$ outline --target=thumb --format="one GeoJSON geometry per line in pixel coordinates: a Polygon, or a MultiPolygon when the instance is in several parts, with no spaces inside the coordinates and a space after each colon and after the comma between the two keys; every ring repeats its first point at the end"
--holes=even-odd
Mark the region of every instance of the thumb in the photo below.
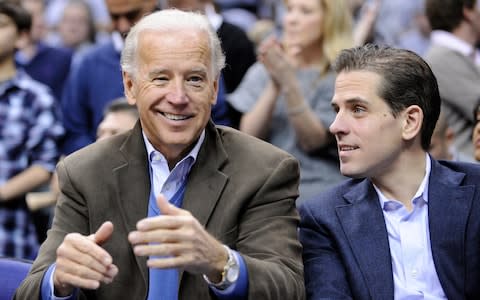
{"type": "Polygon", "coordinates": [[[111,236],[113,232],[113,224],[109,221],[103,223],[93,236],[93,239],[95,243],[100,245],[106,242],[111,236]]]}
{"type": "Polygon", "coordinates": [[[168,201],[164,195],[161,194],[157,197],[156,202],[157,200],[157,205],[162,215],[170,215],[174,216],[179,215],[183,215],[183,210],[179,208],[178,208],[170,203],[168,201]]]}

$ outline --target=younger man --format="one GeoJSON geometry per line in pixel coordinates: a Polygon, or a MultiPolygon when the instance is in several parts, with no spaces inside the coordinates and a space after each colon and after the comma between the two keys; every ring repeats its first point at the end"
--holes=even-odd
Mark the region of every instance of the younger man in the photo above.
{"type": "Polygon", "coordinates": [[[299,208],[302,220],[300,226],[300,238],[304,248],[305,277],[308,299],[476,299],[480,297],[480,171],[479,165],[434,160],[427,153],[434,128],[440,112],[440,98],[436,80],[429,67],[419,56],[411,51],[368,45],[363,47],[344,50],[336,60],[335,70],[338,74],[332,104],[337,114],[329,129],[336,137],[342,174],[353,178],[309,202],[302,203],[299,208]]]}

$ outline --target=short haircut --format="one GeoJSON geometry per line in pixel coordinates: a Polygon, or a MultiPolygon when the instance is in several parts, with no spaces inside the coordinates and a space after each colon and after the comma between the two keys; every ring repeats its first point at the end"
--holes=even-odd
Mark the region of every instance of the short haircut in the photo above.
{"type": "Polygon", "coordinates": [[[476,5],[476,0],[426,0],[425,7],[425,11],[432,29],[435,30],[442,30],[446,31],[451,32],[459,25],[463,18],[463,7],[472,8],[476,5]]]}
{"type": "Polygon", "coordinates": [[[122,52],[121,59],[122,70],[133,76],[135,75],[138,43],[138,37],[141,32],[146,30],[169,31],[182,29],[192,31],[207,33],[209,41],[209,46],[211,54],[211,58],[212,70],[215,77],[218,77],[225,64],[225,56],[222,50],[219,38],[206,17],[200,13],[190,12],[186,12],[176,9],[167,9],[158,11],[144,17],[134,26],[131,29],[125,40],[125,46],[122,52]]]}
{"type": "Polygon", "coordinates": [[[133,116],[138,118],[139,116],[138,110],[136,106],[128,103],[125,97],[120,97],[113,100],[108,104],[107,105],[104,110],[104,117],[109,113],[125,112],[130,114],[133,116]]]}
{"type": "Polygon", "coordinates": [[[441,103],[437,81],[432,71],[428,65],[420,56],[409,50],[392,48],[387,46],[381,46],[370,44],[367,45],[343,50],[335,61],[334,68],[337,73],[353,71],[369,71],[378,74],[382,79],[378,87],[377,93],[387,104],[391,109],[392,115],[395,117],[406,108],[412,105],[417,105],[422,109],[424,116],[421,131],[421,144],[423,149],[428,151],[432,134],[439,116],[441,103]]]}
{"type": "Polygon", "coordinates": [[[12,19],[19,33],[24,32],[29,32],[31,28],[32,22],[30,14],[23,8],[19,5],[11,2],[5,1],[0,1],[0,13],[5,15],[12,19]]]}

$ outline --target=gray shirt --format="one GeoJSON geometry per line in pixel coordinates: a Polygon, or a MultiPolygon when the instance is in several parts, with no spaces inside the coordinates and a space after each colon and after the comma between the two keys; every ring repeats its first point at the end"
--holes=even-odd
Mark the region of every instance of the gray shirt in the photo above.
{"type": "MultiPolygon", "coordinates": [[[[286,112],[286,105],[283,95],[280,95],[273,113],[271,130],[267,141],[276,146],[288,152],[297,158],[300,164],[301,179],[300,184],[300,201],[310,198],[345,178],[339,172],[336,144],[333,143],[313,154],[306,153],[299,147],[295,131],[288,119],[286,112]]],[[[300,87],[305,99],[326,128],[333,122],[335,115],[330,103],[333,95],[335,77],[333,71],[321,77],[317,69],[310,68],[297,71],[297,77],[300,87]]],[[[243,113],[250,111],[256,103],[267,84],[270,78],[267,71],[261,63],[256,63],[249,69],[238,88],[228,96],[228,100],[234,108],[243,113]]]]}

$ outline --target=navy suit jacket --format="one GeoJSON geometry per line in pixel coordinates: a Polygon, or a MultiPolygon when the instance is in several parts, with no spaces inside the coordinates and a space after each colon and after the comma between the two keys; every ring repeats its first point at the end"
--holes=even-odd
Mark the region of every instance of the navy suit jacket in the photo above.
{"type": "MultiPolygon", "coordinates": [[[[301,217],[300,238],[304,248],[303,253],[307,294],[307,299],[394,299],[394,288],[392,268],[388,237],[384,218],[378,197],[369,179],[350,179],[316,198],[302,203],[299,207],[301,217]]],[[[428,190],[429,196],[428,206],[430,237],[434,265],[444,292],[449,299],[480,299],[480,165],[432,160],[432,166],[428,190]]]]}

